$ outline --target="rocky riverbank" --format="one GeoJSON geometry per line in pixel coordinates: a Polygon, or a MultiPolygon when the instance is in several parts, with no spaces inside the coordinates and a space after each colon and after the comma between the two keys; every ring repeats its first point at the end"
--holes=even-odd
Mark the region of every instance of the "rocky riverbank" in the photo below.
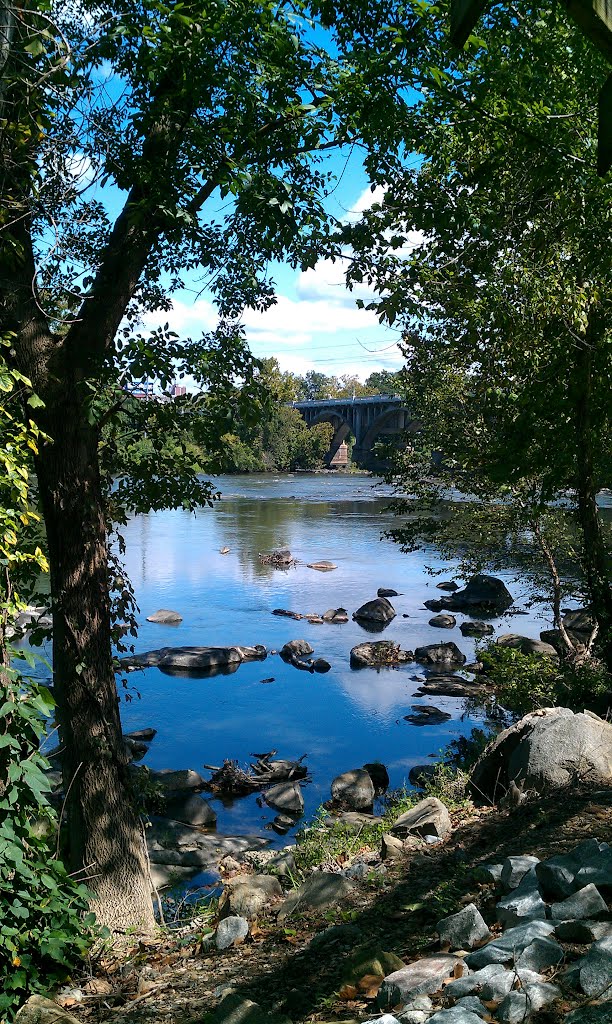
{"type": "MultiPolygon", "coordinates": [[[[605,1024],[612,1019],[612,848],[612,789],[590,787],[534,798],[513,809],[467,807],[451,813],[443,841],[432,845],[415,831],[371,850],[361,842],[358,823],[341,850],[330,845],[330,857],[304,876],[307,891],[301,886],[292,851],[274,859],[257,853],[225,860],[226,895],[215,917],[199,917],[173,935],[171,930],[137,944],[126,957],[103,956],[89,977],[77,978],[57,997],[67,1011],[85,1024],[122,1020],[139,1024],[147,1021],[269,1024],[378,1021],[390,1024],[477,1024],[482,1020],[513,1024],[529,1020],[537,1024],[605,1024]]],[[[22,1024],[35,1019],[23,1012],[22,1024]]]]}

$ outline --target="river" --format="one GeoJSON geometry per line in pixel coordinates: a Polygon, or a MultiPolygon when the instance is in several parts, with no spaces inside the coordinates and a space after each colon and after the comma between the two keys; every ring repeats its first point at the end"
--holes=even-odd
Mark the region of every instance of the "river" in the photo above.
{"type": "MultiPolygon", "coordinates": [[[[137,653],[164,646],[258,644],[277,650],[288,640],[304,637],[333,668],[326,675],[303,673],[272,655],[266,661],[242,664],[235,673],[205,679],[168,676],[155,668],[134,672],[127,679],[141,696],[121,703],[125,731],[153,725],[158,731],[143,762],[153,768],[192,768],[205,774],[203,764],[220,765],[226,757],[247,764],[251,753],[277,749],[279,757],[296,758],[305,754],[311,780],[303,787],[307,817],[330,796],[330,782],[336,774],[374,760],[385,763],[394,788],[407,782],[410,767],[438,753],[452,739],[471,730],[475,720],[466,717],[461,699],[413,697],[422,668],[414,663],[394,669],[350,669],[349,649],[370,637],[355,621],[342,625],[313,625],[271,615],[275,607],[317,613],[343,605],[351,613],[385,586],[401,593],[391,600],[398,614],[382,635],[409,649],[437,641],[454,640],[471,661],[475,641],[461,636],[459,629],[443,630],[427,625],[432,613],[423,607],[423,600],[440,595],[435,582],[453,577],[453,564],[441,563],[433,549],[407,555],[381,534],[395,522],[387,507],[390,489],[361,475],[297,474],[235,476],[217,479],[222,500],[195,515],[181,510],[135,516],[126,526],[127,567],[141,610],[137,653]],[[417,727],[403,720],[414,703],[433,703],[453,715],[446,724],[417,727]],[[285,572],[261,564],[257,554],[287,546],[301,564],[285,572]],[[174,609],[184,617],[178,626],[147,623],[145,617],[160,608],[174,609]],[[326,574],[307,568],[305,563],[322,559],[333,561],[339,568],[326,574]],[[445,567],[445,576],[432,578],[425,567],[445,567]]],[[[238,834],[269,828],[276,813],[252,796],[222,803],[213,798],[220,832],[238,834]]],[[[497,632],[515,631],[535,637],[550,624],[542,610],[533,609],[526,615],[492,620],[497,632]]],[[[523,596],[507,574],[507,582],[520,609],[523,596]]],[[[271,841],[287,843],[268,830],[271,841]]]]}

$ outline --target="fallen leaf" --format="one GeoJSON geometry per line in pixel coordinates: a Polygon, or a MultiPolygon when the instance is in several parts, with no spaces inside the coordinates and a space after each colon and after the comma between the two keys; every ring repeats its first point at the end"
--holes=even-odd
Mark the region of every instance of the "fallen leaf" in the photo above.
{"type": "Polygon", "coordinates": [[[372,974],[365,974],[357,983],[359,990],[369,995],[373,989],[375,995],[384,980],[384,976],[372,974]]]}
{"type": "Polygon", "coordinates": [[[358,993],[357,987],[353,985],[348,984],[344,984],[338,991],[338,998],[343,1001],[348,1001],[353,1000],[357,997],[358,993]]]}

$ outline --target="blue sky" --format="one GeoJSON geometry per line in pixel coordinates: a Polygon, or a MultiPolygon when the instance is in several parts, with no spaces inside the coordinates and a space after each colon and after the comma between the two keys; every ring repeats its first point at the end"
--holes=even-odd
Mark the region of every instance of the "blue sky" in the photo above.
{"type": "MultiPolygon", "coordinates": [[[[344,283],[344,269],[342,262],[322,261],[306,272],[296,271],[288,265],[276,264],[271,269],[277,292],[277,303],[263,314],[247,309],[243,318],[251,351],[258,357],[276,356],[282,369],[302,374],[313,369],[329,375],[356,374],[363,380],[373,371],[384,369],[397,370],[403,362],[397,346],[399,335],[397,331],[381,325],[374,313],[356,308],[356,298],[371,299],[372,293],[364,286],[349,292],[344,283]]],[[[330,157],[330,168],[344,170],[340,182],[327,202],[328,211],[339,219],[356,219],[361,211],[381,196],[380,191],[372,193],[359,156],[355,154],[346,164],[346,157],[330,157]]],[[[205,292],[197,296],[201,288],[194,279],[192,286],[174,296],[172,312],[146,316],[146,325],[152,328],[167,322],[176,333],[194,335],[213,326],[216,318],[211,296],[205,292]]]]}

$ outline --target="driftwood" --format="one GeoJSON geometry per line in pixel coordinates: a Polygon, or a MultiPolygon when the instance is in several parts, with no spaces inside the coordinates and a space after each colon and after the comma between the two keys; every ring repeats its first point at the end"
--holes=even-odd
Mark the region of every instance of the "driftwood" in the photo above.
{"type": "Polygon", "coordinates": [[[302,763],[307,755],[303,755],[296,761],[281,760],[275,761],[270,759],[277,751],[272,751],[258,757],[257,761],[249,766],[251,770],[246,770],[239,765],[237,761],[226,759],[221,767],[214,769],[206,788],[214,793],[229,796],[246,795],[278,782],[304,778],[307,774],[307,768],[302,763]]]}

